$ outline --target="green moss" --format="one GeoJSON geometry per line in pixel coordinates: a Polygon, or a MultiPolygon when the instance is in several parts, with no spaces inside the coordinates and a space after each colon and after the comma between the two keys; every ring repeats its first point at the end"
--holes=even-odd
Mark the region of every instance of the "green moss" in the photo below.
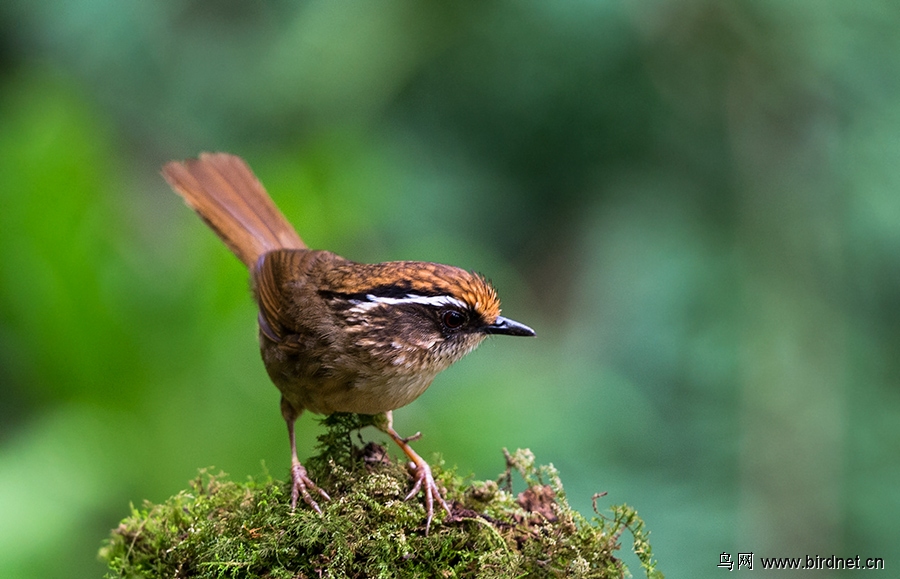
{"type": "Polygon", "coordinates": [[[312,477],[330,492],[333,500],[322,502],[323,516],[302,505],[291,513],[288,484],[266,477],[238,483],[204,470],[186,489],[159,506],[145,502],[116,528],[99,554],[111,567],[107,577],[138,578],[200,577],[205,578],[257,577],[266,578],[361,577],[623,577],[627,570],[614,555],[623,530],[632,531],[635,549],[650,578],[663,578],[654,568],[651,551],[635,511],[625,506],[614,507],[610,517],[594,516],[590,521],[569,507],[558,474],[552,466],[535,466],[534,456],[527,449],[506,455],[507,467],[498,481],[468,481],[437,463],[432,469],[453,507],[452,517],[437,508],[430,534],[425,536],[425,515],[421,500],[404,501],[411,479],[403,463],[389,458],[383,448],[373,443],[360,448],[353,444],[352,431],[371,423],[367,417],[335,415],[324,420],[329,429],[320,438],[319,455],[307,461],[312,477]],[[510,488],[514,470],[526,481],[527,489],[515,497],[510,488]]]}

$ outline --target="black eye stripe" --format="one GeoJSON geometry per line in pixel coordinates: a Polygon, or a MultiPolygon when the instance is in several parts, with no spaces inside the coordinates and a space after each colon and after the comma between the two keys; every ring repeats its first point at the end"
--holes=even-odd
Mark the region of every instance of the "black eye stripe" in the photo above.
{"type": "Polygon", "coordinates": [[[339,292],[328,290],[319,290],[319,295],[325,299],[337,299],[363,301],[368,301],[371,295],[377,298],[400,299],[414,296],[425,297],[437,297],[443,295],[447,295],[446,292],[424,290],[420,289],[413,290],[412,285],[407,281],[402,281],[391,284],[381,285],[368,288],[355,292],[339,292]]]}

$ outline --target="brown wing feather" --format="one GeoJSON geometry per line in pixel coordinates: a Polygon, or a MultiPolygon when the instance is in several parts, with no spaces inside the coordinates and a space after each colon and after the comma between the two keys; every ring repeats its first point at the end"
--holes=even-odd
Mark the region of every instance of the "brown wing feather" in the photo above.
{"type": "Polygon", "coordinates": [[[207,223],[245,265],[252,269],[261,254],[277,249],[305,249],[305,245],[294,229],[277,208],[249,167],[240,157],[223,153],[202,153],[199,158],[180,162],[173,161],[163,167],[162,174],[175,191],[184,198],[185,202],[207,223]]]}
{"type": "Polygon", "coordinates": [[[332,321],[323,309],[324,305],[320,293],[322,286],[322,273],[348,261],[328,251],[296,250],[277,250],[266,253],[252,274],[254,294],[260,310],[260,324],[265,334],[275,342],[281,342],[286,336],[293,335],[299,339],[304,335],[308,336],[330,331],[332,321]]]}

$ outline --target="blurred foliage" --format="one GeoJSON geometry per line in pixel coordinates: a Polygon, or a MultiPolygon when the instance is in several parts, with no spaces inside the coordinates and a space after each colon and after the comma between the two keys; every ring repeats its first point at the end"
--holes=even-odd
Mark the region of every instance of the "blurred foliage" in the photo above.
{"type": "MultiPolygon", "coordinates": [[[[244,155],[307,242],[361,261],[426,258],[482,271],[496,282],[507,314],[537,328],[536,341],[494,340],[441,376],[421,399],[395,416],[401,432],[425,432],[416,448],[484,478],[502,446],[528,447],[561,469],[572,505],[586,513],[597,489],[640,509],[662,565],[672,577],[710,573],[723,550],[768,556],[855,555],[900,559],[894,540],[900,508],[900,357],[900,14],[892,2],[651,0],[550,3],[502,1],[449,3],[217,2],[195,0],[144,2],[11,0],[0,5],[0,505],[0,577],[100,576],[104,567],[92,554],[130,501],[163,501],[201,466],[212,464],[240,478],[268,468],[279,478],[290,462],[277,398],[255,351],[254,313],[242,267],[168,189],[157,173],[163,162],[211,149],[244,155]]],[[[301,453],[308,456],[317,426],[306,416],[297,425],[301,453]]]]}

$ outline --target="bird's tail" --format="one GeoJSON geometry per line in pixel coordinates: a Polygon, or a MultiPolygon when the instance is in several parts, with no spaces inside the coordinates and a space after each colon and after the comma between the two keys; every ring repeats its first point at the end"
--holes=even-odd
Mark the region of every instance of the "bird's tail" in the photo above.
{"type": "Polygon", "coordinates": [[[170,185],[201,218],[209,225],[231,250],[251,270],[263,253],[278,249],[306,249],[305,245],[295,230],[278,209],[250,168],[240,157],[224,153],[202,153],[199,158],[180,162],[174,161],[166,164],[162,169],[162,174],[170,185]]]}

